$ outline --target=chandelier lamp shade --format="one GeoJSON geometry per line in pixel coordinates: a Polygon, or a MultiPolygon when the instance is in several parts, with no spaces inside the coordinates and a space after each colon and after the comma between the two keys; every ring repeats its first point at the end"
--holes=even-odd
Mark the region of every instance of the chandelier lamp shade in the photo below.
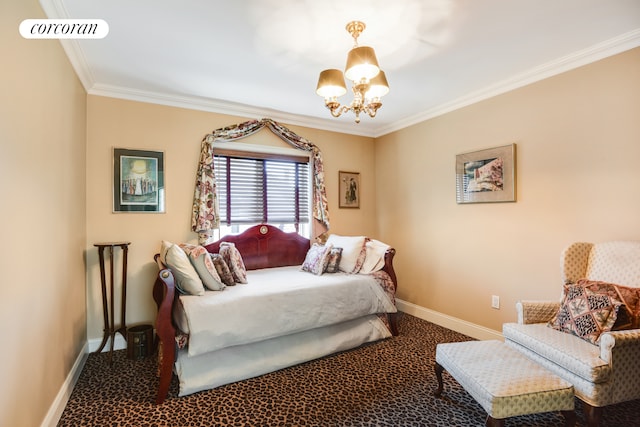
{"type": "Polygon", "coordinates": [[[375,117],[378,109],[382,106],[381,97],[389,93],[389,88],[385,74],[380,68],[373,48],[365,46],[358,46],[358,37],[366,27],[364,23],[359,21],[352,21],[347,24],[346,29],[354,39],[354,46],[349,52],[344,73],[337,69],[327,69],[320,72],[316,93],[324,98],[326,106],[334,117],[338,117],[351,110],[355,115],[355,122],[360,123],[360,114],[364,112],[371,117],[375,117]],[[337,98],[346,94],[347,90],[345,83],[345,78],[351,81],[351,87],[353,94],[353,99],[349,105],[341,105],[337,98]]]}

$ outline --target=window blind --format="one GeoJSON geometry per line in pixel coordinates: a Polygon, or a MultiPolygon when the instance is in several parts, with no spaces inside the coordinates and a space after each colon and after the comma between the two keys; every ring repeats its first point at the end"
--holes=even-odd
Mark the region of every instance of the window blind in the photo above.
{"type": "Polygon", "coordinates": [[[227,225],[265,223],[282,224],[297,224],[309,222],[309,164],[307,158],[301,157],[248,153],[229,152],[217,150],[214,153],[214,164],[218,194],[220,221],[227,225]]]}

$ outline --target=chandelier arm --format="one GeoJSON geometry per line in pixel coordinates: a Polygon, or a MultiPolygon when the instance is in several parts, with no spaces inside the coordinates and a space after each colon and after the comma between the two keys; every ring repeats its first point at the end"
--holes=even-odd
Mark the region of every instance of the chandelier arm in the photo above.
{"type": "Polygon", "coordinates": [[[333,117],[339,117],[344,113],[348,112],[350,109],[350,107],[345,105],[341,105],[337,103],[332,107],[331,108],[328,104],[327,107],[329,109],[333,117]]]}
{"type": "Polygon", "coordinates": [[[363,108],[371,118],[375,118],[378,109],[382,106],[382,102],[371,102],[367,104],[363,108]]]}

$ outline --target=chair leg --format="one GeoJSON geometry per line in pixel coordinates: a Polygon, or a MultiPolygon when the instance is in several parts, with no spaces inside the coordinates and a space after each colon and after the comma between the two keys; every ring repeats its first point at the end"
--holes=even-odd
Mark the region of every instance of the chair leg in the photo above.
{"type": "Polygon", "coordinates": [[[570,410],[572,411],[561,411],[562,414],[565,419],[565,426],[568,427],[574,427],[576,422],[576,415],[574,410],[570,410]]]}
{"type": "Polygon", "coordinates": [[[583,410],[586,419],[586,423],[588,427],[596,427],[600,426],[601,421],[602,417],[603,409],[602,407],[595,407],[583,401],[583,410]]]}
{"type": "Polygon", "coordinates": [[[434,365],[434,369],[438,385],[437,389],[433,392],[434,396],[439,397],[441,396],[443,389],[443,384],[442,373],[444,369],[441,365],[436,362],[434,365]]]}

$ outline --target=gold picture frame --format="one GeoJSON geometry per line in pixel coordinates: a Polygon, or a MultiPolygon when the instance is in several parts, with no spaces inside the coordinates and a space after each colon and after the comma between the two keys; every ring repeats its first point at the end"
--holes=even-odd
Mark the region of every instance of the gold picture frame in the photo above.
{"type": "Polygon", "coordinates": [[[339,208],[360,208],[360,172],[353,172],[339,171],[339,208]]]}
{"type": "Polygon", "coordinates": [[[508,145],[475,151],[456,155],[456,199],[458,204],[479,203],[516,202],[516,143],[508,145]]]}

